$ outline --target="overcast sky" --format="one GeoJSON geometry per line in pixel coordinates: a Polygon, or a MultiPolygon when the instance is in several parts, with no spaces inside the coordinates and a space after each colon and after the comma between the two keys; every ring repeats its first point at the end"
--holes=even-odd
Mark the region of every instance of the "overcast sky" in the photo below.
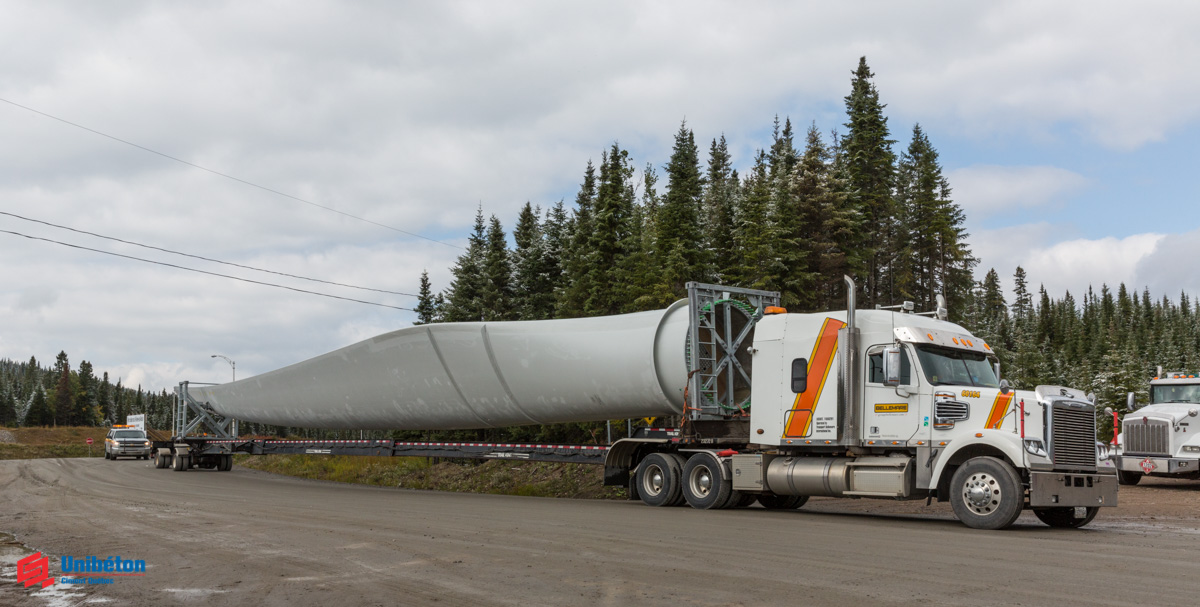
{"type": "MultiPolygon", "coordinates": [[[[812,122],[823,131],[844,130],[844,98],[859,56],[867,56],[900,152],[918,122],[939,151],[956,199],[966,212],[980,276],[993,266],[1007,282],[1018,263],[1054,297],[1123,282],[1156,296],[1200,293],[1200,227],[1195,141],[1200,133],[1200,21],[1193,3],[798,3],[507,3],[139,2],[68,3],[5,2],[0,23],[0,212],[241,264],[389,291],[414,293],[423,267],[441,290],[480,205],[511,229],[521,205],[573,201],[584,167],[615,140],[631,152],[635,166],[666,164],[677,126],[685,117],[701,146],[724,133],[740,169],[751,164],[754,149],[768,146],[773,116],[790,117],[800,133],[812,122]],[[256,185],[235,181],[31,111],[13,103],[256,185]],[[386,226],[351,219],[261,188],[267,188],[386,226]]],[[[228,381],[231,368],[212,353],[235,359],[240,377],[266,372],[413,322],[412,312],[335,300],[174,269],[0,233],[0,357],[51,362],[60,349],[131,385],[160,390],[181,381],[228,381]]],[[[174,256],[0,215],[0,230],[394,306],[413,307],[416,298],[322,285],[174,256]]]]}

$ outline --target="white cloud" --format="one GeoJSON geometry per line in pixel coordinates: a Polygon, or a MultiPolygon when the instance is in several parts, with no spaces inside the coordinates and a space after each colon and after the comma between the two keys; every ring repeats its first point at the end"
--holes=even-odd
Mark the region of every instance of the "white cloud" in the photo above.
{"type": "Polygon", "coordinates": [[[1065,169],[1049,166],[1015,166],[975,165],[947,172],[947,177],[953,188],[953,199],[974,218],[983,217],[1005,211],[1042,206],[1062,201],[1064,197],[1077,193],[1087,185],[1087,181],[1083,176],[1065,169]]]}
{"type": "Polygon", "coordinates": [[[1061,298],[1066,290],[1078,296],[1090,286],[1098,290],[1105,284],[1113,288],[1123,283],[1129,288],[1139,290],[1151,281],[1151,274],[1145,271],[1144,263],[1157,255],[1161,244],[1180,237],[1152,233],[1136,234],[1121,238],[1111,237],[1092,239],[1080,238],[1062,239],[1064,229],[1046,224],[1032,224],[994,230],[983,230],[973,235],[971,242],[973,249],[982,262],[976,270],[976,279],[981,280],[989,269],[996,269],[1007,289],[1012,288],[1012,276],[1018,266],[1025,269],[1030,289],[1035,292],[1039,285],[1044,285],[1051,297],[1061,298]]]}

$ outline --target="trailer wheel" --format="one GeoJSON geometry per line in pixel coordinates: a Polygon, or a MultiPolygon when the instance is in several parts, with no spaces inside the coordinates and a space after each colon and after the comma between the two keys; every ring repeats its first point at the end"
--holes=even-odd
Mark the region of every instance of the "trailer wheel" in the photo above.
{"type": "Polygon", "coordinates": [[[1119,470],[1117,471],[1118,483],[1121,485],[1125,485],[1130,486],[1137,485],[1143,476],[1142,473],[1130,471],[1119,470]]]}
{"type": "Polygon", "coordinates": [[[677,504],[681,496],[682,458],[674,454],[653,453],[643,459],[636,474],[638,485],[638,492],[643,502],[651,506],[672,506],[677,504]]]}
{"type": "Polygon", "coordinates": [[[1035,508],[1034,513],[1039,520],[1051,527],[1060,528],[1079,528],[1085,526],[1093,520],[1099,511],[1099,507],[1086,507],[1083,516],[1076,516],[1076,508],[1070,507],[1054,507],[1050,508],[1035,508]]]}
{"type": "Polygon", "coordinates": [[[155,468],[160,469],[168,467],[166,455],[159,451],[155,451],[155,468]]]}
{"type": "Polygon", "coordinates": [[[965,462],[953,475],[950,488],[952,509],[959,520],[971,528],[996,530],[1010,527],[1019,516],[1024,504],[1024,493],[1021,481],[1012,467],[1003,461],[993,457],[976,457],[965,462]]]}
{"type": "Polygon", "coordinates": [[[218,466],[218,471],[230,471],[232,468],[232,454],[227,454],[225,455],[221,455],[218,466]]]}
{"type": "Polygon", "coordinates": [[[757,496],[757,500],[764,508],[774,510],[784,510],[797,509],[804,505],[810,497],[806,496],[794,496],[771,494],[764,493],[757,496]]]}
{"type": "Polygon", "coordinates": [[[683,469],[683,481],[682,486],[684,498],[691,507],[698,509],[710,509],[721,508],[729,504],[732,487],[730,481],[723,479],[721,473],[719,460],[708,453],[697,453],[687,460],[683,469]]]}
{"type": "Polygon", "coordinates": [[[172,459],[173,459],[173,469],[176,471],[186,471],[189,467],[188,457],[179,454],[175,454],[172,459]]]}

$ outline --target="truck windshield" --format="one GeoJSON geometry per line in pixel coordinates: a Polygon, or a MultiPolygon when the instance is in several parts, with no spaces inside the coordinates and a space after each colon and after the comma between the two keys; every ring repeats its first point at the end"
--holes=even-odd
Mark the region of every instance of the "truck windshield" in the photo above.
{"type": "Polygon", "coordinates": [[[127,439],[134,438],[141,438],[143,439],[147,437],[144,432],[139,430],[119,430],[114,433],[114,438],[123,438],[127,439]]]}
{"type": "Polygon", "coordinates": [[[1151,403],[1200,403],[1200,384],[1194,384],[1190,385],[1161,385],[1151,386],[1151,403]]]}
{"type": "Polygon", "coordinates": [[[992,367],[985,355],[977,353],[925,345],[917,345],[918,357],[924,373],[932,385],[964,385],[995,388],[1000,386],[992,367]]]}

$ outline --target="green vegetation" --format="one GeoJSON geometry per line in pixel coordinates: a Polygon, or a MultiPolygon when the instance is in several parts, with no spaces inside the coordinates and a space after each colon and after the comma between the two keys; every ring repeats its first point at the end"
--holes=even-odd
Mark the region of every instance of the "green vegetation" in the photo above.
{"type": "Polygon", "coordinates": [[[602,486],[602,466],[532,462],[456,460],[431,463],[428,458],[298,455],[272,455],[268,456],[237,456],[235,463],[240,466],[263,471],[311,479],[413,489],[545,497],[600,499],[625,499],[627,493],[622,489],[602,486]]]}
{"type": "Polygon", "coordinates": [[[26,428],[0,429],[0,460],[50,458],[103,457],[104,449],[104,438],[108,429],[93,427],[62,427],[58,428],[26,428]],[[92,438],[94,443],[90,448],[86,443],[86,438],[92,438]]]}

